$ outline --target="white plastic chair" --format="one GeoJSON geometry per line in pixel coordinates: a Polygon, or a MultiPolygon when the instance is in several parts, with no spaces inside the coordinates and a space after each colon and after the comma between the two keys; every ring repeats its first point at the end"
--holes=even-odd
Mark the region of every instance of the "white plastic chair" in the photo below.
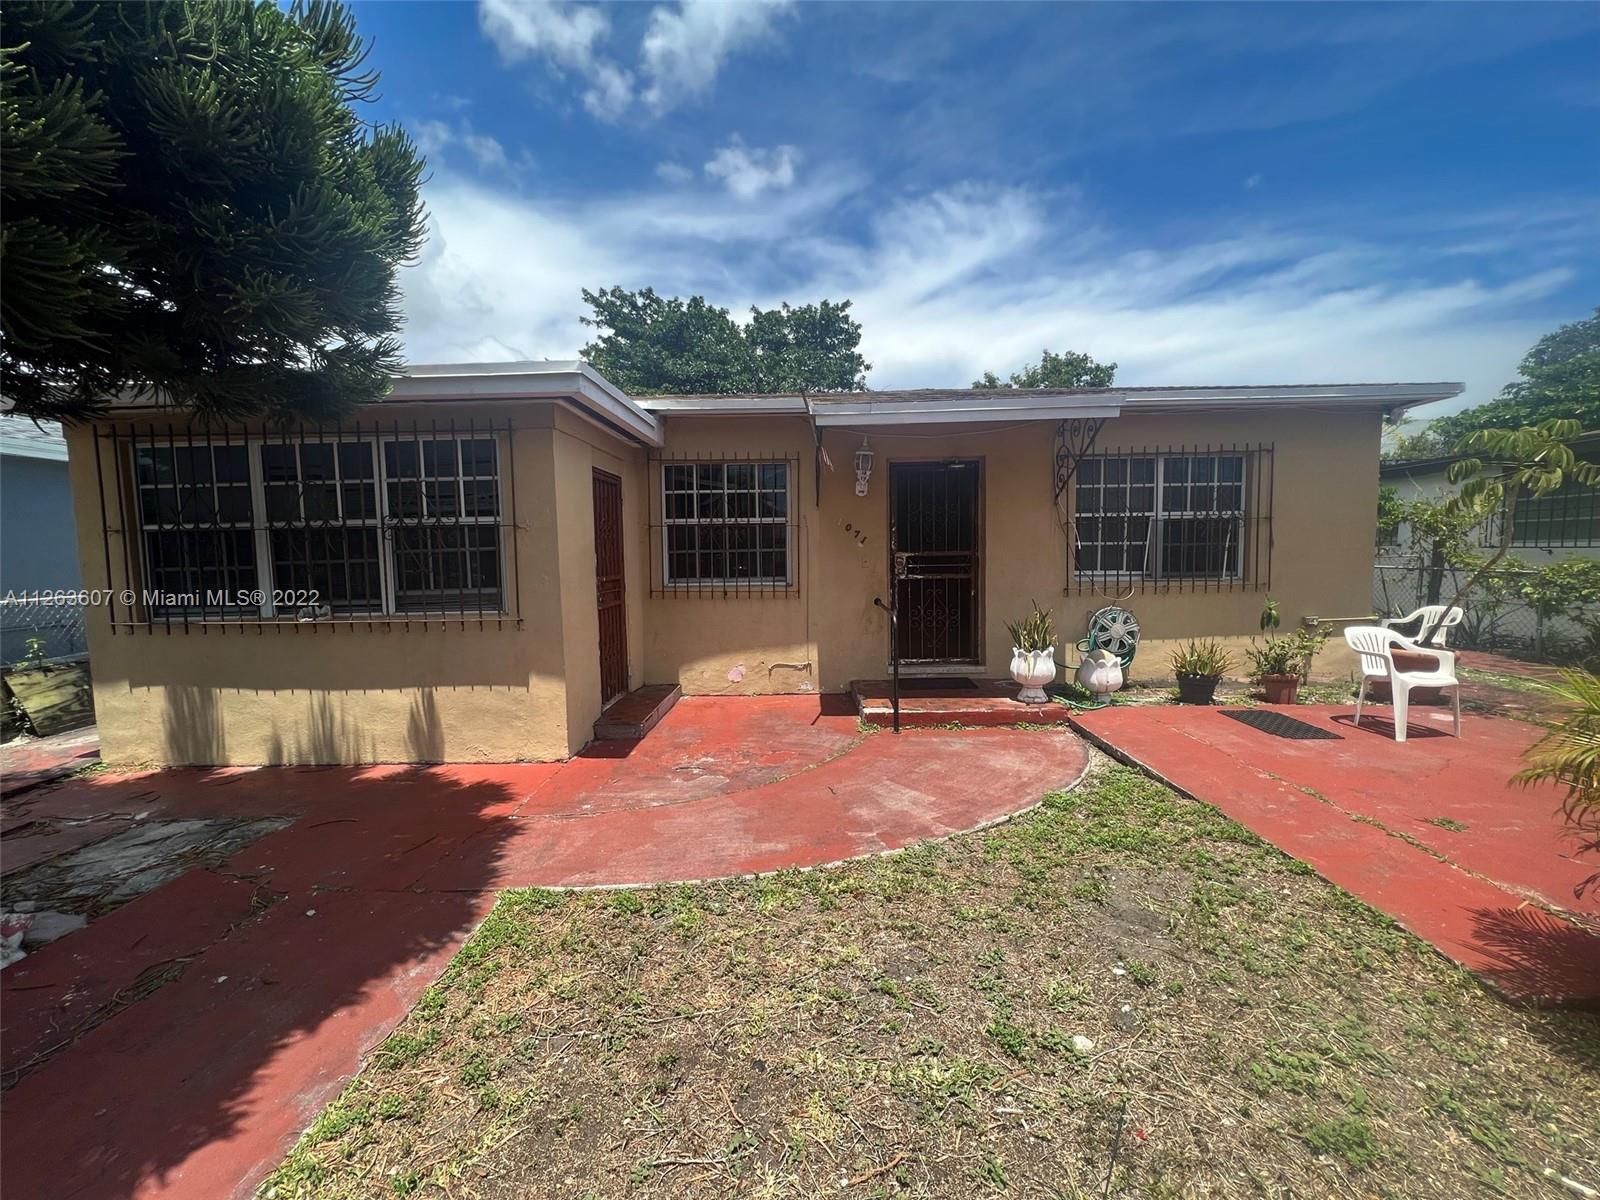
{"type": "Polygon", "coordinates": [[[1452,692],[1454,719],[1454,736],[1461,737],[1460,685],[1454,673],[1455,654],[1432,646],[1420,646],[1383,626],[1350,626],[1343,631],[1347,643],[1359,656],[1362,673],[1362,680],[1356,703],[1355,722],[1359,726],[1369,683],[1374,679],[1387,680],[1391,687],[1396,742],[1406,741],[1409,691],[1419,687],[1448,689],[1452,692]],[[1399,670],[1394,664],[1393,653],[1396,648],[1432,656],[1438,660],[1438,666],[1430,670],[1399,670]]]}
{"type": "Polygon", "coordinates": [[[1464,618],[1464,611],[1459,607],[1450,607],[1443,605],[1425,605],[1402,617],[1379,620],[1379,626],[1388,629],[1408,625],[1415,621],[1419,622],[1418,630],[1412,640],[1417,643],[1428,643],[1430,635],[1437,626],[1439,636],[1426,648],[1431,649],[1433,645],[1442,647],[1446,645],[1450,629],[1460,624],[1464,618]]]}

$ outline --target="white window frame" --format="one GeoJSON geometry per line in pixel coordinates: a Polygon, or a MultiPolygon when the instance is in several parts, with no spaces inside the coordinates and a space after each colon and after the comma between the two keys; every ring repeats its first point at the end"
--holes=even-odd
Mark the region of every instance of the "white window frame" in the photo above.
{"type": "MultiPolygon", "coordinates": [[[[390,514],[388,485],[390,481],[384,447],[388,444],[410,444],[418,447],[419,477],[397,476],[401,482],[416,482],[419,487],[419,501],[425,506],[427,476],[421,474],[421,445],[426,442],[457,442],[455,479],[458,514],[450,524],[457,526],[504,527],[501,517],[507,510],[501,465],[505,460],[506,448],[498,435],[491,433],[436,432],[415,430],[410,436],[387,434],[378,437],[378,474],[381,490],[379,507],[381,539],[387,549],[380,549],[385,569],[385,608],[393,616],[459,616],[462,609],[398,609],[399,582],[398,560],[388,523],[390,514]],[[461,472],[460,442],[491,441],[495,448],[495,487],[496,511],[491,517],[467,516],[465,486],[468,480],[482,480],[482,475],[467,476],[461,472]]],[[[480,614],[505,615],[507,556],[498,542],[495,550],[500,557],[497,607],[465,611],[469,617],[480,614]]]]}
{"type": "MultiPolygon", "coordinates": [[[[510,616],[507,601],[511,586],[508,578],[515,556],[506,552],[505,535],[516,536],[516,531],[504,517],[508,510],[507,439],[502,431],[419,431],[413,435],[380,434],[315,438],[284,438],[255,434],[235,438],[173,439],[169,448],[242,447],[246,452],[252,513],[250,528],[255,559],[256,587],[266,598],[260,609],[206,614],[203,619],[247,621],[278,617],[272,598],[278,586],[273,567],[261,448],[270,445],[366,443],[373,447],[378,510],[376,519],[344,520],[342,490],[339,499],[342,526],[377,528],[382,609],[333,614],[336,619],[375,620],[510,616]],[[502,531],[495,548],[499,559],[498,597],[482,594],[493,607],[400,609],[396,606],[397,565],[389,521],[389,478],[383,444],[390,442],[414,444],[429,441],[492,441],[495,447],[495,515],[466,517],[464,484],[485,477],[456,475],[457,497],[462,511],[451,524],[497,527],[502,531]]],[[[143,588],[155,587],[145,534],[173,528],[147,524],[138,479],[138,453],[141,448],[167,449],[169,444],[159,438],[129,444],[127,462],[139,537],[137,559],[143,588]]],[[[145,605],[147,620],[195,618],[200,609],[166,610],[157,615],[145,605]]]]}
{"type": "MultiPolygon", "coordinates": [[[[1245,527],[1248,521],[1250,457],[1245,451],[1214,451],[1190,453],[1117,454],[1087,455],[1082,461],[1097,460],[1103,464],[1108,461],[1146,459],[1154,463],[1153,485],[1122,483],[1121,488],[1152,486],[1154,511],[1136,511],[1081,513],[1076,508],[1076,483],[1074,487],[1073,538],[1074,574],[1079,578],[1091,580],[1141,579],[1157,583],[1234,583],[1244,580],[1247,569],[1245,527]],[[1235,517],[1238,541],[1232,572],[1207,574],[1168,574],[1163,570],[1162,529],[1168,519],[1214,519],[1226,515],[1215,511],[1164,511],[1166,481],[1164,465],[1168,459],[1211,459],[1219,462],[1227,457],[1240,461],[1240,506],[1235,517]],[[1085,516],[1097,518],[1147,518],[1144,567],[1140,570],[1084,570],[1080,568],[1082,542],[1077,535],[1077,522],[1085,516]]],[[[1132,546],[1138,543],[1123,540],[1109,544],[1132,546]]],[[[1191,481],[1175,486],[1194,486],[1191,481]]],[[[1219,486],[1215,478],[1208,486],[1219,486]]]]}
{"type": "MultiPolygon", "coordinates": [[[[256,438],[251,456],[253,497],[256,508],[257,545],[258,561],[265,564],[265,569],[258,567],[258,574],[273,581],[267,589],[261,616],[276,616],[273,591],[279,590],[271,544],[271,535],[277,529],[291,526],[271,524],[266,513],[265,466],[262,460],[263,451],[269,446],[288,446],[295,450],[297,473],[300,467],[300,450],[304,445],[318,444],[334,446],[336,491],[341,528],[372,528],[377,531],[380,604],[385,615],[392,611],[389,554],[385,552],[384,521],[384,502],[381,456],[374,439],[351,437],[310,441],[303,439],[291,441],[269,437],[256,438]],[[373,486],[378,489],[375,499],[377,511],[375,517],[350,520],[345,516],[343,490],[344,480],[337,447],[346,444],[367,444],[373,447],[374,461],[373,486]]],[[[345,613],[334,612],[334,616],[363,617],[367,610],[345,613]]],[[[303,492],[300,501],[303,520],[303,492]]]]}
{"type": "MultiPolygon", "coordinates": [[[[248,440],[242,437],[233,440],[178,438],[165,439],[153,438],[144,443],[131,444],[128,449],[129,478],[136,520],[138,560],[143,591],[153,591],[157,588],[148,539],[151,534],[202,530],[206,527],[180,523],[172,526],[150,521],[145,510],[144,491],[139,474],[139,451],[144,450],[174,452],[181,450],[206,449],[211,457],[213,502],[216,494],[215,448],[240,448],[245,452],[248,494],[251,502],[251,519],[245,526],[235,523],[221,528],[250,533],[257,590],[272,591],[265,581],[260,533],[261,499],[259,457],[251,451],[248,440]]],[[[152,621],[191,618],[201,612],[200,608],[182,607],[162,608],[159,613],[141,596],[142,605],[152,621]]],[[[175,458],[173,467],[175,479],[177,472],[175,458]]],[[[159,493],[163,488],[157,484],[154,489],[159,493]]]]}
{"type": "Polygon", "coordinates": [[[794,547],[791,527],[795,500],[793,475],[788,459],[707,459],[661,461],[658,487],[662,517],[661,558],[661,577],[665,588],[683,590],[735,588],[791,588],[795,575],[794,547]],[[670,529],[717,526],[727,527],[772,525],[784,528],[784,574],[780,576],[732,576],[675,578],[671,570],[670,529]],[[699,470],[703,467],[716,467],[723,471],[723,512],[727,512],[727,470],[728,466],[752,466],[756,471],[757,484],[754,492],[758,513],[757,517],[734,519],[705,519],[698,516],[699,470]],[[667,472],[674,467],[693,471],[696,516],[688,518],[669,517],[667,472]],[[760,467],[779,467],[783,472],[782,491],[785,497],[785,514],[768,518],[759,514],[759,498],[763,490],[760,485],[760,467]]]}

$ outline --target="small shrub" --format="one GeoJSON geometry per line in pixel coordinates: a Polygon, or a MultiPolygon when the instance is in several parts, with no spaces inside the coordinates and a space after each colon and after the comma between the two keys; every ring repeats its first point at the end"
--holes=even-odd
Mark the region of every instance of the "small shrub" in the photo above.
{"type": "Polygon", "coordinates": [[[1169,661],[1175,674],[1215,678],[1226,675],[1234,665],[1232,655],[1216,640],[1190,640],[1171,654],[1169,661]]]}

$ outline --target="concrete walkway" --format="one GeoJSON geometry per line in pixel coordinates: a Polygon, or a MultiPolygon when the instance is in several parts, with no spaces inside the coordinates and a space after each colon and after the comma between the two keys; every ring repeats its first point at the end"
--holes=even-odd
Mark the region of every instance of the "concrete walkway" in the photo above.
{"type": "Polygon", "coordinates": [[[99,753],[98,731],[92,726],[60,733],[44,738],[21,737],[0,746],[0,795],[10,797],[69,776],[78,770],[97,761],[99,753]]]}
{"type": "Polygon", "coordinates": [[[1557,810],[1561,793],[1551,786],[1525,790],[1508,783],[1540,729],[1521,722],[1477,716],[1464,717],[1462,740],[1450,736],[1450,715],[1441,709],[1413,709],[1406,743],[1395,743],[1390,709],[1370,708],[1356,728],[1350,706],[1302,706],[1273,709],[1338,735],[1335,740],[1286,740],[1228,719],[1219,708],[1168,705],[1108,708],[1073,715],[1073,724],[1118,757],[1134,762],[1188,795],[1206,801],[1408,928],[1512,998],[1538,1004],[1600,1005],[1600,887],[1576,894],[1586,879],[1600,871],[1600,861],[1580,855],[1557,810]]]}
{"type": "Polygon", "coordinates": [[[999,821],[1079,777],[1087,752],[1070,732],[997,730],[861,735],[852,707],[840,698],[686,699],[641,743],[606,743],[571,763],[481,767],[182,771],[76,779],[22,796],[5,820],[20,830],[14,861],[53,870],[106,840],[163,823],[291,821],[221,859],[192,849],[195,865],[0,973],[0,1063],[9,1089],[1,1101],[7,1146],[0,1192],[33,1200],[73,1197],[246,1197],[444,966],[504,887],[641,884],[807,866],[885,851],[999,821]]]}

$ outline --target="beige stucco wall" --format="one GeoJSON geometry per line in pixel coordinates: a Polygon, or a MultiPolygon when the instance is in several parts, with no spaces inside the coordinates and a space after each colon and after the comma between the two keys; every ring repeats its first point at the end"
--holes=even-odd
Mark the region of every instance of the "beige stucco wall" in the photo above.
{"type": "MultiPolygon", "coordinates": [[[[324,626],[292,624],[183,632],[112,630],[107,609],[91,610],[87,624],[102,754],[110,763],[217,764],[547,760],[565,757],[587,743],[599,711],[590,463],[624,475],[625,503],[638,507],[644,453],[546,402],[451,406],[450,418],[512,424],[510,455],[500,470],[508,522],[511,481],[516,480],[516,551],[506,553],[505,574],[517,573],[521,620],[479,628],[478,621],[324,626]]],[[[75,510],[85,588],[139,586],[125,575],[120,530],[108,533],[111,567],[108,576],[92,432],[85,427],[69,434],[75,510]]],[[[630,647],[641,646],[642,593],[632,586],[640,532],[628,547],[630,647]]],[[[424,428],[437,411],[384,406],[382,420],[419,418],[424,428]]],[[[118,485],[103,446],[100,465],[110,495],[118,485]]]]}
{"type": "MultiPolygon", "coordinates": [[[[1220,637],[1241,649],[1255,631],[1264,593],[1255,589],[1202,593],[1147,591],[1124,598],[1067,590],[1067,548],[1052,502],[1053,422],[961,429],[926,425],[870,436],[877,463],[868,496],[856,497],[851,460],[862,434],[831,429],[823,436],[835,469],[823,471],[818,504],[811,427],[804,417],[673,417],[666,420],[667,455],[767,456],[792,460],[796,588],[770,595],[681,594],[659,587],[659,466],[640,449],[548,402],[451,406],[455,420],[509,419],[515,427],[502,489],[516,488],[516,552],[505,565],[518,573],[521,620],[480,629],[476,622],[327,627],[295,624],[185,633],[112,631],[105,608],[89,613],[88,632],[103,753],[113,763],[205,764],[543,760],[567,757],[587,743],[600,708],[591,473],[603,469],[623,479],[630,685],[678,681],[689,694],[837,691],[887,671],[887,618],[872,599],[888,595],[888,472],[891,461],[958,456],[982,460],[982,670],[1003,677],[1011,654],[1003,623],[1025,612],[1031,598],[1055,610],[1064,637],[1079,637],[1090,611],[1119,599],[1138,614],[1146,634],[1134,677],[1166,678],[1168,650],[1184,637],[1220,637]]],[[[1378,415],[1261,412],[1127,417],[1108,422],[1098,444],[1105,452],[1166,444],[1274,443],[1272,587],[1287,625],[1306,615],[1354,617],[1367,613],[1379,425],[1378,415]]],[[[84,428],[68,435],[84,586],[125,588],[121,534],[112,520],[107,569],[92,435],[84,428]]],[[[1319,660],[1317,674],[1338,675],[1350,666],[1340,641],[1319,660]]],[[[100,475],[114,495],[110,455],[101,454],[100,475]]],[[[408,420],[413,412],[385,405],[382,417],[408,420]]]]}
{"type": "Polygon", "coordinates": [[[628,447],[570,413],[558,411],[554,431],[554,473],[561,601],[560,638],[565,649],[567,753],[576,753],[587,742],[602,705],[600,674],[593,499],[593,473],[597,468],[622,479],[629,688],[641,684],[645,582],[642,564],[645,523],[643,507],[644,451],[628,447]]]}
{"type": "MultiPolygon", "coordinates": [[[[667,421],[667,453],[764,453],[799,456],[795,485],[800,553],[798,589],[780,596],[652,594],[646,620],[645,676],[650,682],[677,681],[691,694],[847,689],[852,680],[887,674],[887,617],[872,602],[888,588],[888,463],[905,459],[979,458],[983,465],[983,670],[1000,677],[1008,672],[1010,649],[1004,623],[1027,612],[1030,599],[1054,609],[1062,635],[1078,638],[1095,608],[1120,602],[1138,614],[1146,638],[1132,674],[1137,678],[1168,678],[1167,654],[1183,638],[1216,636],[1241,652],[1256,632],[1265,591],[1253,589],[1213,592],[1150,591],[1100,595],[1067,589],[1068,548],[1052,504],[1053,422],[973,430],[914,425],[898,436],[869,430],[876,461],[868,497],[855,497],[851,459],[862,433],[828,429],[823,438],[835,469],[824,471],[817,505],[809,425],[800,417],[682,417],[667,421]]],[[[1103,451],[1172,444],[1271,443],[1273,447],[1272,585],[1286,626],[1307,615],[1350,618],[1370,613],[1371,527],[1380,422],[1377,414],[1255,413],[1123,417],[1106,423],[1098,444],[1103,451]]],[[[1323,677],[1343,675],[1351,664],[1341,640],[1334,640],[1319,658],[1314,673],[1323,677]]]]}

